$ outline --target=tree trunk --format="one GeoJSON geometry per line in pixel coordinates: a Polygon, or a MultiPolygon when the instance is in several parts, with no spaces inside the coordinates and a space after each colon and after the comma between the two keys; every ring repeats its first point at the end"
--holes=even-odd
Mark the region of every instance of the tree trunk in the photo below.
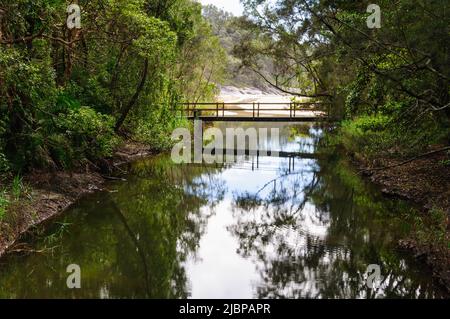
{"type": "Polygon", "coordinates": [[[144,66],[141,80],[138,87],[137,88],[135,93],[131,99],[127,106],[124,107],[121,113],[121,115],[116,124],[115,131],[118,132],[122,126],[126,119],[129,113],[136,103],[141,93],[144,88],[148,74],[149,60],[146,58],[144,62],[144,66]]]}

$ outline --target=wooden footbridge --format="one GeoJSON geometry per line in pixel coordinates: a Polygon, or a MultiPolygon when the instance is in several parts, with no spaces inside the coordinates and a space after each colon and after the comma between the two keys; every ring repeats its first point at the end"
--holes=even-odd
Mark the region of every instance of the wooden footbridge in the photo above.
{"type": "Polygon", "coordinates": [[[221,121],[254,122],[315,122],[327,120],[329,112],[329,105],[325,103],[269,103],[260,103],[256,102],[248,103],[224,103],[217,102],[213,103],[182,103],[178,109],[178,114],[191,120],[198,119],[207,122],[221,121]]]}

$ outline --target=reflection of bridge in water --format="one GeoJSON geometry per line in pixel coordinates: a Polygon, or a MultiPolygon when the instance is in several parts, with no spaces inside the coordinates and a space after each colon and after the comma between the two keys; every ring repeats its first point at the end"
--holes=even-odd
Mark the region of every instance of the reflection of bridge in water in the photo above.
{"type": "Polygon", "coordinates": [[[328,119],[329,109],[329,104],[325,103],[310,102],[298,103],[260,103],[256,102],[250,103],[184,103],[180,104],[181,108],[177,110],[182,116],[191,120],[198,119],[208,122],[220,121],[257,122],[318,122],[328,119]]]}
{"type": "MultiPolygon", "coordinates": [[[[288,173],[295,171],[295,166],[296,160],[301,160],[305,159],[314,160],[318,159],[322,156],[319,154],[300,152],[276,151],[264,150],[238,149],[203,149],[203,153],[205,156],[205,151],[213,156],[217,156],[219,154],[225,158],[227,155],[233,157],[233,163],[237,163],[239,156],[243,156],[251,158],[251,169],[252,171],[260,169],[260,158],[267,158],[267,157],[288,159],[288,173]]],[[[225,159],[223,162],[227,162],[225,159]]]]}
{"type": "MultiPolygon", "coordinates": [[[[245,156],[266,157],[289,158],[314,159],[318,159],[320,156],[317,154],[301,152],[276,151],[266,150],[237,149],[236,149],[212,149],[211,152],[212,155],[216,155],[218,153],[225,156],[228,155],[232,155],[236,157],[239,156],[245,156]]],[[[203,151],[205,152],[205,148],[203,151]]]]}

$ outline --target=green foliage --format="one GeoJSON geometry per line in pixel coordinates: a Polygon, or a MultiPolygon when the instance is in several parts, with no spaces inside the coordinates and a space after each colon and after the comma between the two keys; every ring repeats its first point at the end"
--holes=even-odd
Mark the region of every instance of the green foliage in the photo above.
{"type": "Polygon", "coordinates": [[[184,100],[212,99],[222,78],[226,58],[218,40],[201,13],[201,5],[191,0],[180,0],[78,1],[82,8],[82,30],[68,30],[60,26],[67,18],[67,1],[59,0],[49,1],[14,0],[1,2],[0,21],[0,134],[0,174],[6,171],[23,172],[34,167],[68,167],[87,159],[92,160],[111,155],[119,139],[113,131],[118,121],[125,115],[122,131],[130,137],[146,141],[154,148],[161,149],[168,147],[171,130],[179,124],[172,110],[177,102],[184,100]]]}
{"type": "Polygon", "coordinates": [[[10,170],[10,166],[9,162],[4,154],[0,152],[0,174],[8,172],[10,170]]]}
{"type": "Polygon", "coordinates": [[[379,115],[374,116],[365,116],[359,117],[353,120],[348,120],[343,122],[339,130],[339,142],[348,150],[352,152],[356,152],[368,155],[379,151],[388,145],[391,146],[394,142],[390,137],[390,136],[385,130],[388,126],[390,121],[390,117],[379,115]]]}
{"type": "Polygon", "coordinates": [[[9,201],[6,196],[6,192],[4,191],[0,191],[0,222],[4,220],[5,217],[7,212],[7,208],[9,204],[9,201]]]}
{"type": "Polygon", "coordinates": [[[19,200],[22,194],[24,187],[22,179],[18,174],[13,180],[11,184],[11,192],[14,200],[19,200]]]}
{"type": "Polygon", "coordinates": [[[390,121],[390,118],[386,116],[378,115],[375,116],[366,116],[357,118],[355,121],[351,122],[347,122],[345,123],[349,123],[349,127],[353,127],[357,130],[359,130],[365,133],[370,131],[374,132],[375,131],[380,131],[385,130],[390,121]]]}
{"type": "Polygon", "coordinates": [[[345,147],[365,155],[373,155],[378,152],[401,155],[417,155],[434,144],[448,145],[450,138],[450,96],[449,89],[450,67],[448,60],[449,50],[447,4],[441,1],[430,1],[425,4],[410,0],[402,0],[395,3],[388,0],[381,0],[377,3],[382,9],[382,26],[378,29],[369,29],[366,22],[368,1],[326,1],[280,0],[269,4],[265,1],[244,0],[248,15],[240,21],[241,32],[246,35],[233,51],[243,66],[252,68],[263,73],[268,80],[289,91],[294,87],[299,91],[307,94],[326,92],[333,96],[329,99],[333,106],[331,113],[334,117],[347,120],[341,127],[345,147]]]}
{"type": "Polygon", "coordinates": [[[109,116],[98,113],[88,107],[82,107],[75,110],[70,110],[67,114],[63,114],[58,117],[56,121],[57,123],[58,133],[50,135],[49,138],[52,141],[53,151],[59,162],[65,166],[69,165],[73,160],[80,160],[85,157],[92,160],[112,155],[113,150],[117,145],[119,141],[113,130],[114,124],[114,118],[109,116]]]}
{"type": "Polygon", "coordinates": [[[429,145],[445,143],[449,136],[449,129],[440,127],[431,117],[424,117],[421,122],[414,126],[408,125],[408,123],[398,119],[397,115],[403,108],[402,103],[393,103],[385,105],[381,108],[383,111],[374,115],[361,116],[350,120],[343,121],[338,131],[334,142],[342,144],[345,148],[351,152],[360,154],[367,158],[374,157],[378,155],[398,156],[409,157],[425,152],[429,145]]]}
{"type": "Polygon", "coordinates": [[[350,118],[355,115],[357,109],[361,103],[363,93],[367,87],[370,80],[365,70],[361,70],[361,71],[355,80],[347,86],[347,87],[344,91],[346,95],[346,105],[345,103],[346,111],[346,118],[350,118]]]}
{"type": "Polygon", "coordinates": [[[420,243],[439,249],[445,250],[450,248],[450,239],[448,231],[447,233],[448,218],[448,214],[444,210],[437,207],[433,207],[426,215],[416,212],[413,216],[413,222],[415,230],[415,234],[420,243]]]}
{"type": "MultiPolygon", "coordinates": [[[[242,60],[235,55],[235,50],[239,44],[244,43],[250,39],[257,38],[257,31],[253,32],[253,37],[248,36],[252,33],[241,25],[243,22],[241,18],[232,16],[232,14],[222,10],[213,5],[208,5],[203,8],[203,14],[205,18],[211,26],[211,31],[218,39],[218,43],[211,43],[208,50],[215,49],[211,53],[215,52],[216,58],[210,59],[223,68],[221,76],[225,84],[243,88],[254,87],[266,90],[271,87],[260,76],[250,69],[242,67],[242,60]]],[[[265,59],[261,59],[259,66],[260,70],[266,73],[272,68],[272,61],[265,59]]]]}
{"type": "Polygon", "coordinates": [[[448,160],[444,160],[440,161],[440,164],[447,167],[450,167],[450,159],[446,159],[448,160]]]}

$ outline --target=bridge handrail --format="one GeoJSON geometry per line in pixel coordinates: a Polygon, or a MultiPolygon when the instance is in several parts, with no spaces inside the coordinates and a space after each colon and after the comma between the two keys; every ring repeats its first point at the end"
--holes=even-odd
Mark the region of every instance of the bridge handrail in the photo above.
{"type": "Polygon", "coordinates": [[[259,102],[228,102],[230,103],[224,102],[209,102],[211,103],[203,102],[181,102],[183,103],[178,103],[178,105],[227,105],[251,105],[255,104],[264,105],[292,105],[290,104],[299,105],[326,105],[330,104],[326,102],[287,102],[283,103],[277,102],[272,103],[268,102],[261,103],[259,102]]]}
{"type": "MultiPolygon", "coordinates": [[[[325,110],[318,108],[323,105],[330,105],[329,103],[319,102],[282,102],[284,103],[276,102],[271,103],[269,102],[241,102],[243,103],[235,102],[230,103],[220,102],[183,102],[176,104],[184,107],[181,109],[176,108],[174,111],[179,112],[193,118],[201,117],[202,112],[214,112],[216,118],[228,118],[233,117],[224,113],[227,111],[236,111],[252,112],[252,118],[262,118],[261,113],[267,111],[289,112],[289,118],[296,118],[298,113],[302,111],[314,111],[319,112],[325,110]],[[267,108],[263,106],[274,106],[277,105],[284,105],[289,108],[267,108]],[[229,106],[237,106],[235,105],[244,106],[252,106],[252,108],[240,108],[226,107],[229,106]],[[207,106],[212,106],[215,108],[207,108],[207,106]]],[[[327,112],[329,114],[329,107],[327,112]]]]}

